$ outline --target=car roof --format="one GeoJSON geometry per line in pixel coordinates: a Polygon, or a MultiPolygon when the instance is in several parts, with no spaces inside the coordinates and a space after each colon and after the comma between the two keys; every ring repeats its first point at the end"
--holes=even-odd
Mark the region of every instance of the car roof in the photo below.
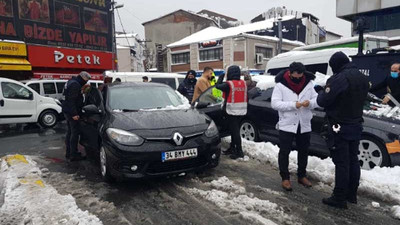
{"type": "Polygon", "coordinates": [[[180,78],[184,78],[187,76],[185,75],[184,75],[176,73],[170,73],[152,72],[106,72],[106,76],[115,77],[123,77],[125,76],[130,77],[128,76],[134,77],[138,77],[142,78],[142,77],[146,76],[150,78],[176,78],[174,77],[180,78]]]}
{"type": "Polygon", "coordinates": [[[171,87],[167,85],[162,83],[144,82],[116,82],[118,83],[113,83],[108,85],[110,89],[111,88],[129,87],[167,87],[172,89],[171,87]]]}

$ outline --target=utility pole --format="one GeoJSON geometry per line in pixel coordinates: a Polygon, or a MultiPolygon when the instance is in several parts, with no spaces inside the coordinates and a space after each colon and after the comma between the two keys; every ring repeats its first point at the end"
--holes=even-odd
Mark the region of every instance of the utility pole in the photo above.
{"type": "Polygon", "coordinates": [[[278,46],[278,53],[279,55],[282,51],[282,19],[280,16],[278,19],[278,35],[279,39],[278,46]]]}
{"type": "Polygon", "coordinates": [[[115,9],[121,8],[124,6],[123,4],[117,5],[117,1],[116,3],[115,0],[112,0],[111,5],[111,9],[112,19],[112,39],[113,37],[112,46],[112,70],[113,72],[118,71],[118,64],[116,64],[118,59],[117,58],[117,51],[116,38],[115,19],[115,12],[114,14],[115,9]]]}

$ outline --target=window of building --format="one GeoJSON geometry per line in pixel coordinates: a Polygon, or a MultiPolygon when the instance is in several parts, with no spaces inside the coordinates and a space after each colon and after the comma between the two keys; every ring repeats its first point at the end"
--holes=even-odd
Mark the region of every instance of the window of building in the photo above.
{"type": "MultiPolygon", "coordinates": [[[[399,23],[395,21],[400,21],[400,7],[396,7],[396,8],[385,10],[383,10],[379,12],[375,12],[363,14],[362,15],[366,20],[368,27],[368,31],[370,32],[383,31],[389,30],[400,29],[400,23],[399,23]]],[[[355,25],[354,28],[355,30],[355,25]]]]}
{"type": "Polygon", "coordinates": [[[172,64],[189,64],[190,62],[190,52],[184,52],[186,53],[181,53],[173,54],[171,55],[172,59],[172,64]]]}
{"type": "Polygon", "coordinates": [[[205,61],[222,60],[223,58],[223,49],[221,48],[212,48],[214,49],[209,49],[201,50],[199,51],[200,55],[200,61],[205,61]]]}
{"type": "Polygon", "coordinates": [[[266,47],[262,47],[256,46],[256,53],[261,54],[263,54],[263,57],[266,58],[272,58],[273,56],[273,49],[271,48],[266,47]]]}

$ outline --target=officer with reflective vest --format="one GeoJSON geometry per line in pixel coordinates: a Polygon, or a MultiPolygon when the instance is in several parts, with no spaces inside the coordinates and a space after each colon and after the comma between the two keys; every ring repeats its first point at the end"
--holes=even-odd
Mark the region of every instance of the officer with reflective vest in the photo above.
{"type": "Polygon", "coordinates": [[[332,160],[335,165],[335,185],[332,196],[328,198],[324,198],[322,202],[327,205],[338,208],[347,208],[347,202],[357,204],[357,193],[360,177],[360,166],[358,157],[359,145],[362,133],[363,111],[363,106],[368,94],[369,86],[368,79],[352,64],[347,56],[342,52],[337,52],[329,59],[329,64],[334,74],[327,82],[324,90],[319,93],[317,100],[318,105],[325,108],[326,113],[327,143],[330,150],[332,160]]]}
{"type": "Polygon", "coordinates": [[[224,75],[220,76],[215,87],[223,92],[223,97],[225,100],[223,106],[223,110],[226,114],[230,132],[231,134],[231,145],[229,149],[225,153],[230,155],[230,159],[235,159],[244,157],[241,144],[240,127],[240,122],[243,116],[247,114],[247,87],[245,81],[240,80],[240,69],[237,65],[233,65],[228,68],[227,73],[227,81],[223,83],[224,75]]]}
{"type": "MultiPolygon", "coordinates": [[[[214,98],[218,100],[221,99],[220,101],[222,101],[223,94],[222,91],[217,89],[218,88],[213,88],[212,90],[212,94],[214,98]]],[[[210,85],[211,87],[215,86],[217,82],[216,77],[214,72],[213,71],[212,76],[210,80],[210,85]]]]}

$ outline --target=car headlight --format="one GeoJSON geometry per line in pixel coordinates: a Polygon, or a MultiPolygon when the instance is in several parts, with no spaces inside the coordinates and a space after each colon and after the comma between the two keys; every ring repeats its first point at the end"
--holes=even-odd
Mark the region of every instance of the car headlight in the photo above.
{"type": "Polygon", "coordinates": [[[62,106],[62,104],[58,99],[54,99],[54,101],[55,101],[57,105],[62,106]]]}
{"type": "Polygon", "coordinates": [[[205,133],[206,136],[209,137],[213,137],[218,135],[219,134],[218,129],[215,123],[213,122],[215,121],[211,121],[211,122],[205,133]]]}
{"type": "Polygon", "coordinates": [[[136,146],[141,145],[144,141],[142,138],[137,135],[133,133],[128,132],[123,130],[112,128],[108,128],[106,132],[109,138],[110,138],[116,142],[123,145],[136,146]]]}

